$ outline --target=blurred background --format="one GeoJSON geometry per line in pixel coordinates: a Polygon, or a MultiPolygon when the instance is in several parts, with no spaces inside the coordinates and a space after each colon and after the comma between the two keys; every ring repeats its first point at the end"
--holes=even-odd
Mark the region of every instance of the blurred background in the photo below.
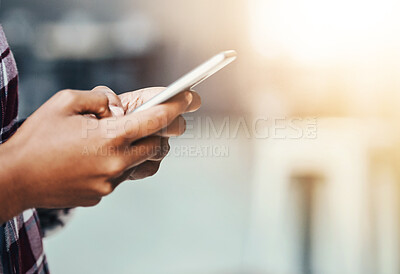
{"type": "Polygon", "coordinates": [[[188,116],[188,132],[182,137],[171,141],[172,149],[157,175],[146,180],[125,183],[95,208],[77,209],[65,229],[46,239],[45,246],[52,273],[134,273],[165,274],[220,273],[313,274],[338,273],[361,274],[400,273],[400,142],[398,119],[400,115],[400,2],[393,0],[217,0],[151,0],[59,0],[1,1],[0,13],[1,21],[17,61],[20,73],[20,117],[28,116],[58,90],[67,88],[90,89],[97,85],[107,85],[118,93],[150,86],[165,86],[217,52],[234,48],[239,54],[237,61],[196,88],[203,98],[203,109],[188,116]]]}

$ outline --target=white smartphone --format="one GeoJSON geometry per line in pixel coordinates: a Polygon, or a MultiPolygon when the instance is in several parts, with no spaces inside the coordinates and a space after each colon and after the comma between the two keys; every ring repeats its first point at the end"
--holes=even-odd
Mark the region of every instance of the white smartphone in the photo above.
{"type": "Polygon", "coordinates": [[[136,112],[144,110],[164,102],[181,92],[188,90],[194,87],[232,62],[236,59],[237,55],[236,51],[230,50],[219,53],[182,77],[170,85],[162,92],[158,94],[148,101],[131,112],[136,112]]]}

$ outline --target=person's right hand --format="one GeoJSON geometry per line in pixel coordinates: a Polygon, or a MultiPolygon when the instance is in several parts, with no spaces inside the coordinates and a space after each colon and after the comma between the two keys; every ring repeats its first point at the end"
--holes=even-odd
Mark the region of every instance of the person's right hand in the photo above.
{"type": "Polygon", "coordinates": [[[126,115],[121,117],[112,117],[109,107],[109,98],[102,92],[97,90],[89,91],[65,90],[56,94],[33,114],[6,143],[0,146],[0,158],[7,161],[0,168],[0,174],[5,172],[12,183],[8,186],[0,185],[1,190],[22,206],[19,210],[35,207],[50,208],[56,208],[82,206],[91,206],[97,204],[102,197],[111,193],[116,186],[113,179],[121,175],[126,170],[154,157],[161,152],[161,137],[153,135],[166,127],[188,108],[193,97],[191,92],[184,92],[164,103],[143,111],[126,115]]]}

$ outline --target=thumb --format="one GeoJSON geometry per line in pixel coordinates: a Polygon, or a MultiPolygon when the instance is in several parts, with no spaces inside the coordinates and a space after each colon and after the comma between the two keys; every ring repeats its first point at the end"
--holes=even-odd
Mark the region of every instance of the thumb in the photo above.
{"type": "MultiPolygon", "coordinates": [[[[124,108],[120,99],[115,93],[113,90],[106,86],[97,86],[91,91],[94,92],[103,92],[108,98],[109,102],[108,104],[111,111],[112,116],[119,117],[123,116],[125,113],[125,108],[124,108]]],[[[106,117],[101,117],[104,118],[106,117]]]]}
{"type": "Polygon", "coordinates": [[[106,117],[110,117],[112,116],[111,112],[109,108],[109,100],[105,93],[100,91],[91,91],[93,92],[73,90],[69,91],[70,95],[73,99],[69,101],[68,107],[72,107],[73,114],[91,115],[95,115],[98,119],[106,117]]]}

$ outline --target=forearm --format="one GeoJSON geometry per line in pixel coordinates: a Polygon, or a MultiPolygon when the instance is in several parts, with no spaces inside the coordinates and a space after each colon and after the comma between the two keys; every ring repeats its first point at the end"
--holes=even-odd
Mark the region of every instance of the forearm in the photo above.
{"type": "Polygon", "coordinates": [[[22,185],[23,183],[18,179],[19,177],[18,173],[24,172],[22,170],[18,170],[17,163],[17,159],[18,157],[12,149],[11,147],[6,144],[2,144],[0,147],[0,216],[0,225],[22,212],[29,207],[29,203],[26,199],[25,195],[25,191],[26,191],[22,185]]]}

